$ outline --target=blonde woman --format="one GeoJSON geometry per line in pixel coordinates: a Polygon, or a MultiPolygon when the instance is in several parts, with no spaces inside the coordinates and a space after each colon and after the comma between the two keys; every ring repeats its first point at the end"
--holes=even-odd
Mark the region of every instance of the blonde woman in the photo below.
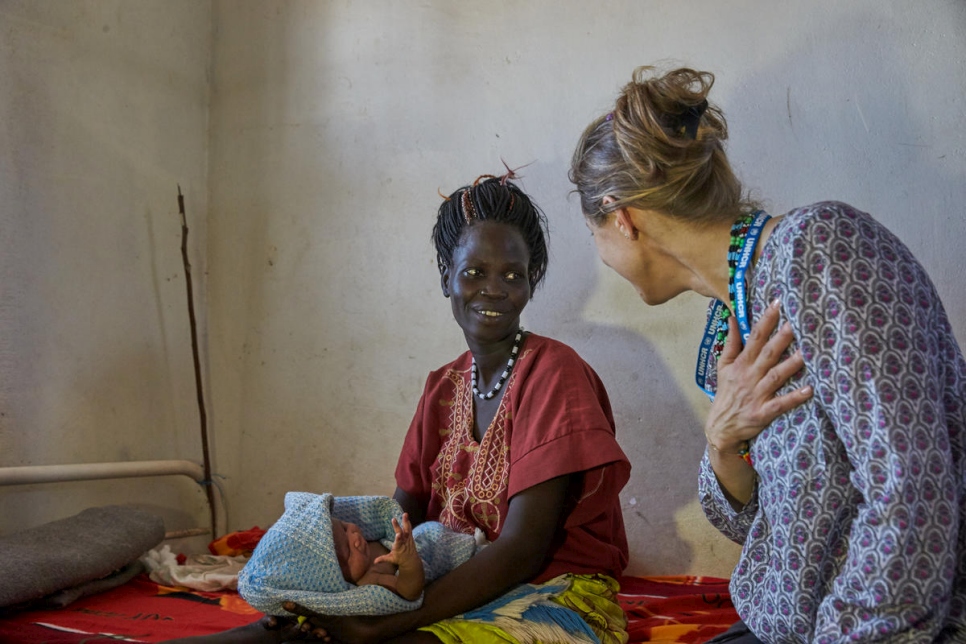
{"type": "Polygon", "coordinates": [[[579,141],[569,173],[602,260],[635,286],[645,303],[657,306],[689,290],[712,298],[705,335],[697,349],[696,380],[713,400],[705,430],[708,446],[700,467],[700,500],[711,523],[744,548],[731,580],[732,597],[742,620],[718,642],[966,642],[966,365],[931,279],[903,243],[870,216],[849,205],[832,201],[808,205],[773,218],[746,196],[724,153],[727,128],[723,112],[709,101],[714,75],[686,68],[665,73],[646,67],[637,69],[610,111],[590,124],[579,141]]]}

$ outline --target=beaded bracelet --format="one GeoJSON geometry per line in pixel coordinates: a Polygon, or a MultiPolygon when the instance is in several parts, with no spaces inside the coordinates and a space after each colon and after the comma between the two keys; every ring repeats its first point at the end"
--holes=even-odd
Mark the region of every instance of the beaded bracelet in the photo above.
{"type": "Polygon", "coordinates": [[[742,443],[737,452],[723,452],[718,448],[708,439],[708,445],[712,450],[721,454],[725,454],[736,455],[740,457],[751,467],[753,467],[750,451],[750,443],[746,441],[742,443]]]}
{"type": "Polygon", "coordinates": [[[748,465],[749,467],[753,467],[750,451],[750,444],[746,441],[739,449],[737,453],[748,465]]]}

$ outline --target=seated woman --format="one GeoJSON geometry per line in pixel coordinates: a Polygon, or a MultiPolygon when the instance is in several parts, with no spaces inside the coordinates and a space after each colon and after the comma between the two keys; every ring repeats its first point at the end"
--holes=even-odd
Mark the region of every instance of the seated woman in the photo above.
{"type": "MultiPolygon", "coordinates": [[[[615,438],[615,427],[607,394],[597,374],[568,345],[522,330],[519,318],[544,276],[548,260],[544,214],[508,177],[483,177],[453,193],[440,207],[433,232],[443,295],[450,299],[453,316],[462,330],[469,350],[429,375],[397,464],[395,497],[415,525],[432,519],[463,533],[481,529],[491,543],[475,556],[426,587],[420,609],[377,617],[339,617],[318,615],[292,603],[286,609],[309,617],[301,635],[350,644],[373,642],[507,642],[626,642],[624,614],[614,600],[618,577],[627,563],[628,551],[618,494],[629,478],[630,465],[615,438]]],[[[278,618],[193,642],[240,642],[281,641],[294,636],[291,622],[278,618]]]]}
{"type": "Polygon", "coordinates": [[[696,371],[698,382],[714,399],[705,429],[708,446],[700,468],[699,496],[711,523],[744,548],[731,580],[732,598],[743,621],[717,642],[966,642],[966,364],[931,278],[905,245],[872,217],[842,202],[819,202],[771,218],[745,196],[723,150],[727,128],[722,112],[708,101],[713,75],[685,68],[663,74],[641,67],[621,93],[613,110],[592,122],[578,144],[570,172],[601,259],[635,286],[646,304],[661,304],[688,290],[713,298],[696,371]],[[792,341],[791,357],[776,366],[774,358],[792,341]],[[733,388],[735,380],[758,386],[733,388]],[[770,339],[780,317],[786,320],[770,339]]]}

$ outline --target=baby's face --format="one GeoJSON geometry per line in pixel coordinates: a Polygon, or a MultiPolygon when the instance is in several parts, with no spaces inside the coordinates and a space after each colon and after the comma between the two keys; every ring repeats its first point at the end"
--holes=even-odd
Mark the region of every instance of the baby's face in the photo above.
{"type": "Polygon", "coordinates": [[[332,517],[332,527],[336,553],[343,576],[347,581],[357,584],[367,571],[370,565],[369,551],[367,542],[358,526],[352,523],[344,522],[332,517]]]}

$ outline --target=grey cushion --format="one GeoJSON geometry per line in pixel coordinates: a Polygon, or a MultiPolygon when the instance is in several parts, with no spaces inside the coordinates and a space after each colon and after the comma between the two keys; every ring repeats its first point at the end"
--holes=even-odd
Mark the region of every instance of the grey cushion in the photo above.
{"type": "Polygon", "coordinates": [[[130,507],[118,506],[104,506],[87,509],[76,515],[36,527],[0,537],[0,608],[39,599],[53,593],[106,577],[130,564],[163,540],[165,531],[163,520],[156,515],[130,507]]]}

